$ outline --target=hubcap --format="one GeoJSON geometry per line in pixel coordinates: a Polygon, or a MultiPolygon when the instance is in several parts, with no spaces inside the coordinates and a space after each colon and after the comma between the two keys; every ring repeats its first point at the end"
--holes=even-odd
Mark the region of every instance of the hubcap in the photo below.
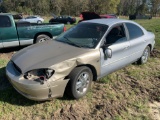
{"type": "Polygon", "coordinates": [[[147,62],[147,61],[149,54],[149,50],[146,48],[143,54],[142,59],[143,63],[147,62]]]}
{"type": "Polygon", "coordinates": [[[89,73],[88,72],[84,72],[80,74],[77,80],[76,85],[76,91],[80,94],[82,94],[86,92],[89,84],[90,78],[89,73]]]}
{"type": "Polygon", "coordinates": [[[45,38],[41,38],[39,41],[39,43],[44,42],[49,39],[45,38]]]}
{"type": "Polygon", "coordinates": [[[38,23],[43,23],[40,21],[38,21],[38,23]]]}

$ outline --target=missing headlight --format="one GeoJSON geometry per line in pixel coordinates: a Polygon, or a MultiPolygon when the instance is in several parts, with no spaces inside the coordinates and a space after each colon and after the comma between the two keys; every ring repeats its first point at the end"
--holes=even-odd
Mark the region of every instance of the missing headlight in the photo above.
{"type": "Polygon", "coordinates": [[[54,70],[50,69],[45,69],[46,78],[48,79],[54,74],[54,70]]]}
{"type": "Polygon", "coordinates": [[[39,69],[37,70],[33,70],[28,72],[24,74],[24,78],[30,80],[35,80],[43,78],[41,77],[46,78],[44,80],[48,79],[54,74],[54,70],[50,69],[39,69]]]}

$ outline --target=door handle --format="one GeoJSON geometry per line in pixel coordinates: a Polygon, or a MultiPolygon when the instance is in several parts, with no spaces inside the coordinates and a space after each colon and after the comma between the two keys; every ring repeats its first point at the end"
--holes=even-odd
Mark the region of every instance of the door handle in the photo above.
{"type": "Polygon", "coordinates": [[[123,48],[126,49],[130,48],[129,47],[129,45],[127,45],[123,48]]]}

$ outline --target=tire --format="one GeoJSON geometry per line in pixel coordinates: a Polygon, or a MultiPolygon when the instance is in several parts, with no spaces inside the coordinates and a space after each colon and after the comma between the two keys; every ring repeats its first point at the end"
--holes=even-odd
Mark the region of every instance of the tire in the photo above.
{"type": "Polygon", "coordinates": [[[74,99],[78,99],[86,95],[86,94],[90,88],[92,80],[93,80],[93,76],[92,72],[88,67],[82,66],[81,67],[77,67],[71,72],[69,76],[70,80],[67,87],[67,94],[73,98],[74,99]]]}
{"type": "Polygon", "coordinates": [[[141,57],[137,62],[137,64],[141,65],[142,64],[146,63],[147,62],[149,57],[150,57],[150,48],[151,47],[147,46],[144,51],[141,57]]]}
{"type": "Polygon", "coordinates": [[[42,35],[38,35],[36,39],[35,43],[41,43],[51,39],[50,37],[44,34],[40,34],[42,35]]]}
{"type": "Polygon", "coordinates": [[[37,24],[41,24],[42,22],[43,21],[39,20],[38,19],[37,24]]]}

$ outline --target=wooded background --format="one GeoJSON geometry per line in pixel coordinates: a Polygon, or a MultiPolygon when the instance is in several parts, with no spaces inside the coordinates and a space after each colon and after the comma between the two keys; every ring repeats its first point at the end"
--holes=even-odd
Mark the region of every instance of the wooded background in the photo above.
{"type": "Polygon", "coordinates": [[[160,0],[4,0],[0,0],[0,12],[9,12],[13,13],[13,12],[26,14],[30,15],[34,14],[39,15],[50,15],[54,13],[56,15],[64,15],[79,16],[79,14],[83,11],[90,11],[95,12],[99,14],[107,14],[112,13],[120,15],[124,15],[127,16],[131,14],[150,14],[153,16],[159,15],[160,13],[160,0]]]}

